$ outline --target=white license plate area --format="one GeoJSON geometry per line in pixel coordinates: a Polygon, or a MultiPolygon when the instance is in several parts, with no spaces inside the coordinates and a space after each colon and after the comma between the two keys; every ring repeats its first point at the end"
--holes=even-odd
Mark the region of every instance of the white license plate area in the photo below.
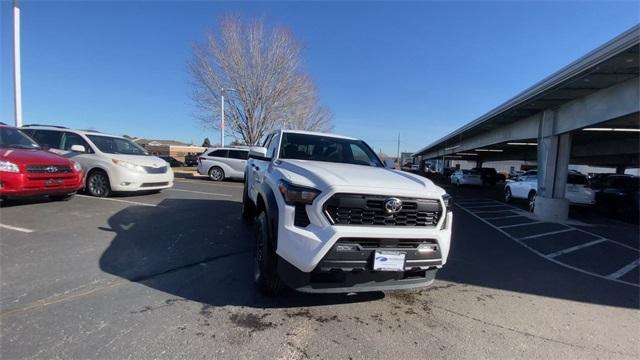
{"type": "Polygon", "coordinates": [[[373,271],[404,271],[405,262],[405,258],[406,254],[401,252],[395,251],[375,251],[374,258],[373,271]]]}

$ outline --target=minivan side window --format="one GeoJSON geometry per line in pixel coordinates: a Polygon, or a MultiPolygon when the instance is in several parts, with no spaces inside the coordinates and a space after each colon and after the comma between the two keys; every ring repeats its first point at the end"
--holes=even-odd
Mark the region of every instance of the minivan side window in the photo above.
{"type": "Polygon", "coordinates": [[[228,150],[220,149],[219,150],[215,150],[207,154],[207,156],[217,157],[221,157],[224,158],[228,157],[228,150]]]}
{"type": "Polygon", "coordinates": [[[63,142],[62,146],[62,150],[70,151],[73,145],[82,145],[85,149],[86,153],[93,153],[92,149],[86,141],[78,134],[69,132],[65,132],[62,142],[63,142]]]}
{"type": "Polygon", "coordinates": [[[57,149],[61,149],[61,141],[63,133],[59,131],[45,130],[35,130],[31,136],[40,146],[47,148],[57,149]]]}
{"type": "Polygon", "coordinates": [[[248,159],[248,151],[240,150],[229,150],[229,158],[240,159],[244,160],[248,159]]]}

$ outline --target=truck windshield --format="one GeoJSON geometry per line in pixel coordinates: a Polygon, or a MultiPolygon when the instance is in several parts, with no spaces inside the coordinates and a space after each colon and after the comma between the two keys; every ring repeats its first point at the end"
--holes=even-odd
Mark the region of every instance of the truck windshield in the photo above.
{"type": "Polygon", "coordinates": [[[148,155],[145,149],[134,143],[126,139],[106,136],[94,135],[86,135],[95,145],[101,152],[105,153],[114,154],[137,155],[148,155]]]}
{"type": "Polygon", "coordinates": [[[282,159],[291,159],[343,163],[368,166],[383,167],[383,165],[379,159],[367,144],[359,140],[348,139],[317,135],[293,133],[287,133],[285,132],[282,139],[279,156],[282,159]]]}
{"type": "Polygon", "coordinates": [[[39,145],[33,140],[25,134],[18,129],[7,127],[0,127],[0,147],[10,148],[27,149],[40,149],[39,145]]]}

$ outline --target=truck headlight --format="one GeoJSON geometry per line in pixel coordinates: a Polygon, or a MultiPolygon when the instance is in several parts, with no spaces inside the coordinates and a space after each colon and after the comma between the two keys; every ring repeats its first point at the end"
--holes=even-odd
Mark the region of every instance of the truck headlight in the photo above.
{"type": "Polygon", "coordinates": [[[295,185],[283,180],[281,180],[278,186],[279,190],[283,196],[284,200],[288,205],[305,204],[312,204],[313,200],[320,194],[319,190],[312,188],[295,185]]]}
{"type": "Polygon", "coordinates": [[[452,211],[453,207],[453,201],[452,197],[448,194],[444,194],[442,197],[447,213],[448,212],[452,211]]]}
{"type": "Polygon", "coordinates": [[[0,160],[0,171],[4,172],[19,173],[20,171],[18,166],[14,163],[8,161],[0,160]]]}
{"type": "Polygon", "coordinates": [[[77,162],[74,161],[73,163],[73,167],[76,172],[80,172],[82,170],[82,166],[77,162]]]}
{"type": "Polygon", "coordinates": [[[146,172],[144,168],[142,166],[125,161],[116,159],[112,159],[112,162],[117,165],[124,167],[128,169],[144,173],[146,172]]]}

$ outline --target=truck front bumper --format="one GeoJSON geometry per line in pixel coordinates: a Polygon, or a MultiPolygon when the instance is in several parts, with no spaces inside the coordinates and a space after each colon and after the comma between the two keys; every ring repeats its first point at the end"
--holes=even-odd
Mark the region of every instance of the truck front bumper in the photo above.
{"type": "Polygon", "coordinates": [[[379,272],[367,270],[363,271],[344,271],[340,270],[326,271],[315,270],[310,273],[303,272],[280,257],[278,263],[278,272],[280,277],[289,288],[296,291],[310,293],[338,293],[384,291],[416,288],[429,286],[433,283],[437,271],[436,267],[425,270],[398,272],[379,272]]]}
{"type": "Polygon", "coordinates": [[[278,258],[278,272],[281,279],[292,289],[302,292],[325,293],[363,292],[414,288],[428,286],[433,282],[436,273],[443,263],[443,255],[441,247],[436,239],[424,238],[377,238],[341,237],[335,241],[330,249],[320,260],[312,271],[306,273],[282,258],[278,258]],[[404,254],[405,259],[403,271],[374,271],[374,259],[377,254],[389,252],[404,254]]]}

